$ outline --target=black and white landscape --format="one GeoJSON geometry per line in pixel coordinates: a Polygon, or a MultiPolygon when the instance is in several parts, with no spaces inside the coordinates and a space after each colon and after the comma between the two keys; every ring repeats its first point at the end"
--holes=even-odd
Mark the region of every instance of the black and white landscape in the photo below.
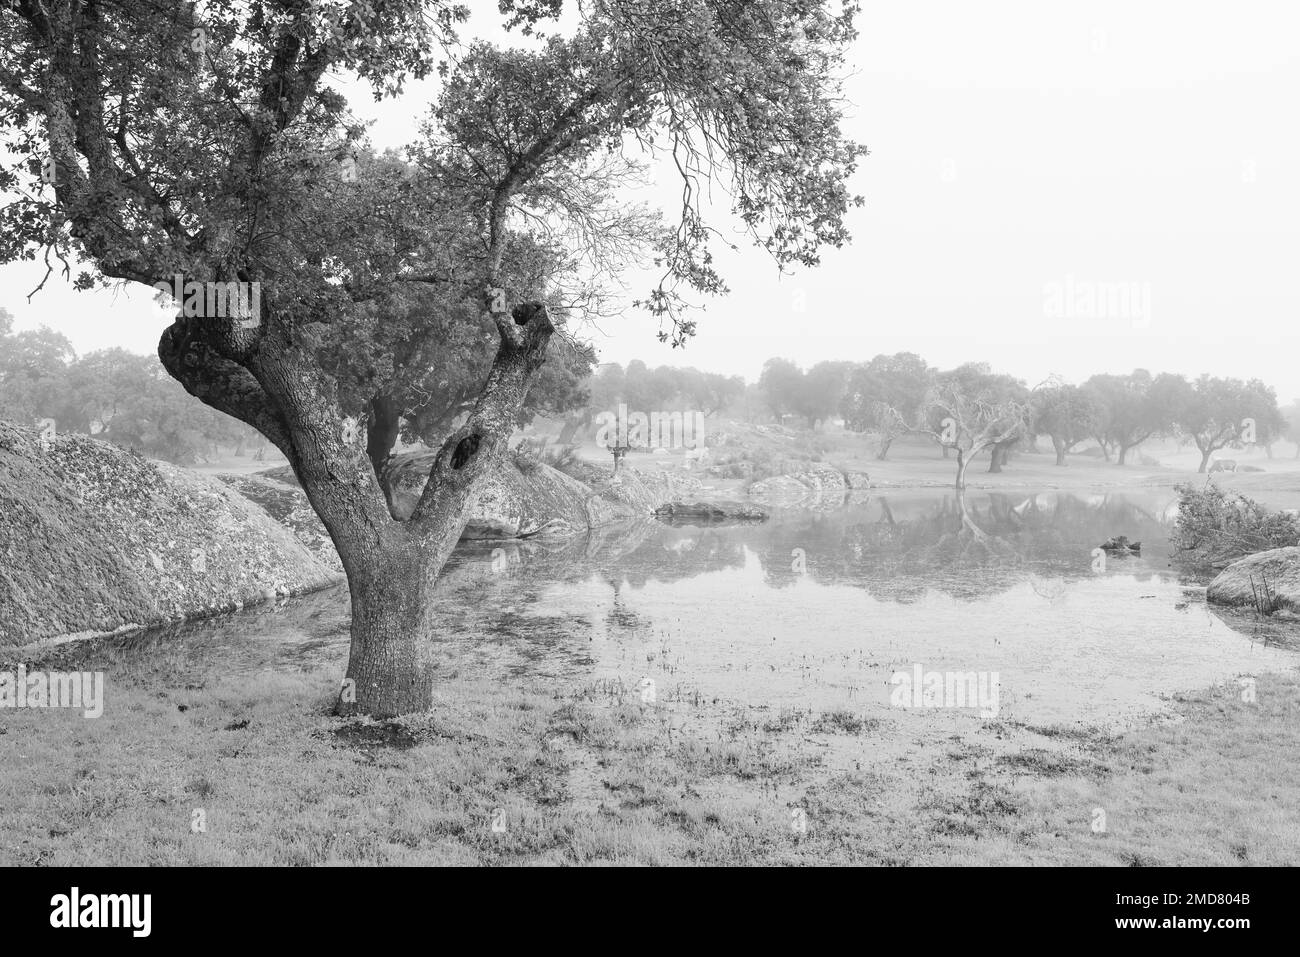
{"type": "MultiPolygon", "coordinates": [[[[1233,8],[1160,2],[863,4],[833,0],[238,0],[6,0],[0,15],[0,865],[16,866],[243,865],[831,865],[1275,866],[1300,864],[1300,378],[1295,370],[1300,195],[1295,12],[1279,0],[1233,8]]],[[[44,919],[73,928],[82,906],[70,883],[44,919]]]]}

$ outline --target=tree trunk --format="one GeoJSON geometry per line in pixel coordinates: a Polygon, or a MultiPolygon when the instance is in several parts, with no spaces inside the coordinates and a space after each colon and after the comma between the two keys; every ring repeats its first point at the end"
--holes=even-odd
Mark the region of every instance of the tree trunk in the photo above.
{"type": "Polygon", "coordinates": [[[480,490],[504,458],[519,411],[544,358],[553,327],[543,302],[524,302],[507,314],[493,314],[501,341],[482,390],[464,423],[448,436],[435,457],[421,498],[407,521],[394,521],[372,464],[370,442],[346,427],[335,383],[274,317],[265,323],[253,349],[245,332],[212,344],[213,324],[180,315],[159,340],[159,356],[169,373],[204,402],[255,427],[286,455],[311,503],[330,534],[348,578],[353,607],[350,659],[336,706],[339,711],[386,717],[426,710],[431,702],[432,591],[441,571],[456,544],[480,490]]]}
{"type": "Polygon", "coordinates": [[[1130,446],[1121,445],[1119,446],[1118,465],[1123,466],[1126,464],[1126,456],[1130,446]]]}
{"type": "MultiPolygon", "coordinates": [[[[516,418],[538,369],[542,364],[553,327],[542,303],[524,303],[513,310],[513,323],[498,321],[503,340],[483,390],[467,420],[442,444],[419,502],[408,521],[381,527],[377,543],[362,541],[356,550],[345,541],[340,547],[353,599],[352,641],[347,677],[355,682],[355,702],[346,701],[347,685],[341,691],[337,710],[386,717],[427,710],[432,694],[432,664],[428,654],[432,639],[431,596],[441,571],[459,539],[481,487],[504,459],[516,418]],[[363,559],[349,561],[351,554],[363,559]]],[[[330,529],[338,545],[340,536],[330,529]]]]}
{"type": "MultiPolygon", "coordinates": [[[[448,526],[442,529],[442,541],[421,546],[402,526],[389,527],[364,562],[348,569],[352,605],[351,646],[345,681],[340,691],[337,709],[340,714],[364,713],[381,719],[428,709],[432,699],[433,677],[429,652],[434,638],[431,616],[431,591],[441,569],[428,559],[439,551],[451,552],[444,538],[459,537],[459,528],[448,526]]],[[[353,554],[368,551],[360,542],[348,542],[339,549],[353,554]]]]}
{"type": "Polygon", "coordinates": [[[1056,457],[1055,466],[1066,466],[1066,446],[1064,442],[1059,436],[1052,435],[1052,441],[1056,457]]]}
{"type": "Polygon", "coordinates": [[[577,434],[579,429],[583,427],[591,421],[589,412],[586,416],[580,415],[572,415],[567,418],[563,427],[559,435],[558,442],[561,445],[568,445],[573,443],[574,438],[577,434]]]}
{"type": "Polygon", "coordinates": [[[888,451],[893,440],[894,436],[887,436],[882,439],[876,458],[881,461],[885,461],[887,458],[888,451]]]}
{"type": "Polygon", "coordinates": [[[955,486],[956,490],[961,491],[965,489],[965,474],[971,458],[973,458],[974,450],[971,451],[971,455],[967,457],[963,449],[957,448],[957,470],[955,486]]]}
{"type": "Polygon", "coordinates": [[[1198,474],[1203,474],[1207,472],[1211,457],[1213,453],[1212,449],[1208,450],[1202,450],[1202,458],[1198,470],[1198,474]]]}
{"type": "Polygon", "coordinates": [[[988,473],[1001,473],[1003,464],[1005,460],[1007,452],[1007,446],[999,443],[992,446],[990,452],[990,464],[988,469],[988,473]]]}

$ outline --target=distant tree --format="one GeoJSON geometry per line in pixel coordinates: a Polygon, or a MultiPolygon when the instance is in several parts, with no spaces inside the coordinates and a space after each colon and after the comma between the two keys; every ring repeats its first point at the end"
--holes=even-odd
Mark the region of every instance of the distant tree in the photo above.
{"type": "Polygon", "coordinates": [[[850,373],[841,405],[846,427],[859,432],[869,431],[879,435],[878,460],[886,460],[892,441],[920,424],[923,403],[929,389],[933,372],[920,357],[912,353],[898,353],[892,356],[878,355],[867,364],[858,366],[850,373]]]}
{"type": "Polygon", "coordinates": [[[796,413],[800,405],[803,374],[796,364],[790,360],[782,358],[772,358],[765,363],[758,381],[758,389],[769,412],[780,422],[785,414],[796,413]]]}
{"type": "Polygon", "coordinates": [[[682,370],[683,376],[682,388],[694,407],[703,413],[706,417],[714,414],[730,405],[742,396],[745,388],[744,378],[737,376],[728,377],[718,373],[707,373],[692,369],[682,370]]]}
{"type": "Polygon", "coordinates": [[[68,365],[52,410],[61,431],[80,431],[149,456],[188,466],[210,457],[224,445],[240,448],[254,440],[255,431],[244,424],[199,402],[164,372],[155,357],[136,354],[118,347],[89,353],[68,365]]]}
{"type": "Polygon", "coordinates": [[[1229,446],[1240,447],[1246,443],[1267,444],[1280,435],[1286,423],[1277,405],[1275,392],[1258,380],[1243,381],[1239,379],[1211,377],[1207,373],[1192,383],[1180,376],[1169,376],[1173,398],[1173,417],[1176,428],[1192,439],[1201,454],[1198,472],[1205,473],[1215,452],[1229,446]]]}
{"type": "Polygon", "coordinates": [[[629,410],[648,415],[653,412],[665,410],[678,391],[678,383],[673,369],[663,366],[651,370],[642,360],[631,360],[624,371],[620,400],[628,406],[629,410]]]}
{"type": "Polygon", "coordinates": [[[31,427],[36,419],[51,417],[56,418],[66,379],[68,363],[76,357],[70,341],[63,335],[44,326],[37,330],[12,333],[12,318],[6,312],[0,320],[0,416],[31,427]]]}
{"type": "Polygon", "coordinates": [[[1300,459],[1300,399],[1295,399],[1283,412],[1284,426],[1283,437],[1292,442],[1296,447],[1295,458],[1300,459]]]}
{"type": "Polygon", "coordinates": [[[1178,387],[1174,377],[1154,377],[1147,370],[1139,369],[1127,375],[1098,374],[1090,377],[1082,387],[1095,400],[1098,413],[1094,421],[1094,435],[1109,461],[1112,448],[1118,451],[1118,464],[1125,465],[1128,451],[1155,435],[1172,431],[1174,408],[1178,387]]]}
{"type": "MultiPolygon", "coordinates": [[[[119,347],[90,352],[71,365],[67,374],[66,391],[61,404],[62,418],[69,430],[99,435],[108,432],[115,417],[143,392],[158,365],[154,357],[132,353],[119,347]]],[[[181,397],[186,404],[196,401],[178,388],[171,398],[181,397]]],[[[207,408],[196,402],[199,408],[207,408]]]]}
{"type": "Polygon", "coordinates": [[[1025,433],[1030,408],[1022,386],[1007,377],[991,373],[987,365],[971,363],[935,376],[922,402],[923,427],[916,430],[929,435],[939,444],[957,450],[956,489],[964,489],[966,472],[972,460],[982,451],[1007,446],[1025,433]]]}
{"type": "Polygon", "coordinates": [[[1056,456],[1055,464],[1060,467],[1066,465],[1066,455],[1079,443],[1096,434],[1100,410],[1094,394],[1078,386],[1069,384],[1052,384],[1035,391],[1031,405],[1031,427],[1036,433],[1048,435],[1052,441],[1056,456]]]}
{"type": "Polygon", "coordinates": [[[841,404],[852,363],[845,361],[823,361],[816,364],[803,375],[795,394],[795,412],[805,418],[810,429],[815,429],[838,411],[841,404]]]}

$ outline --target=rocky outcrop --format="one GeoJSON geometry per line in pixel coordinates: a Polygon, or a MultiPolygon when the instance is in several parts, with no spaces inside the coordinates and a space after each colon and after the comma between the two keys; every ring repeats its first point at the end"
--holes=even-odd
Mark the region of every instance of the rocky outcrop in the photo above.
{"type": "MultiPolygon", "coordinates": [[[[850,487],[844,472],[825,463],[817,463],[795,473],[786,474],[756,482],[749,489],[751,497],[763,501],[787,504],[795,504],[808,500],[816,500],[829,497],[841,497],[850,487]]],[[[865,473],[853,473],[861,476],[865,473]]]]}
{"type": "Polygon", "coordinates": [[[296,539],[324,564],[339,574],[343,572],[342,563],[324,526],[301,488],[292,477],[292,471],[286,468],[274,470],[278,477],[266,472],[249,474],[222,474],[217,477],[256,504],[292,533],[296,539]]]}
{"type": "Polygon", "coordinates": [[[1233,606],[1254,606],[1260,601],[1266,602],[1273,608],[1295,614],[1300,613],[1300,547],[1290,546],[1264,551],[1242,558],[1226,567],[1207,587],[1207,601],[1214,604],[1233,606]]]}
{"type": "Polygon", "coordinates": [[[101,634],[216,613],[282,595],[309,591],[337,580],[338,575],[267,513],[224,483],[79,435],[59,436],[44,449],[35,431],[0,422],[0,647],[13,647],[66,637],[101,634]]]}
{"type": "MultiPolygon", "coordinates": [[[[697,479],[678,473],[653,470],[642,472],[626,466],[614,477],[609,471],[595,467],[583,467],[584,481],[534,460],[521,469],[512,456],[507,456],[501,468],[488,480],[472,512],[463,537],[472,539],[525,537],[539,533],[561,534],[651,515],[655,508],[700,487],[697,479]]],[[[428,451],[398,455],[391,467],[394,509],[400,517],[409,516],[422,494],[435,452],[428,451]]]]}
{"type": "Polygon", "coordinates": [[[770,514],[760,507],[742,502],[686,502],[668,504],[655,509],[654,514],[656,518],[668,524],[681,526],[690,525],[715,525],[756,523],[766,521],[770,514]]]}
{"type": "Polygon", "coordinates": [[[856,470],[845,470],[843,473],[846,486],[851,490],[856,491],[866,490],[870,488],[870,480],[869,475],[866,471],[856,470]]]}
{"type": "MultiPolygon", "coordinates": [[[[586,465],[581,470],[586,482],[534,460],[524,470],[509,456],[499,471],[488,479],[463,532],[462,539],[511,539],[538,535],[559,536],[632,519],[649,517],[659,506],[694,493],[701,483],[681,472],[652,471],[641,472],[626,466],[614,478],[608,470],[586,465]]],[[[302,528],[295,525],[295,533],[306,543],[321,539],[333,551],[326,534],[295,483],[291,470],[282,467],[253,477],[223,477],[279,517],[283,513],[300,516],[302,528]],[[297,506],[286,500],[275,502],[286,486],[299,498],[297,506]],[[270,482],[275,487],[259,487],[259,483],[270,482]]],[[[422,493],[435,452],[424,451],[399,455],[390,465],[394,511],[402,519],[410,517],[422,493]]]]}

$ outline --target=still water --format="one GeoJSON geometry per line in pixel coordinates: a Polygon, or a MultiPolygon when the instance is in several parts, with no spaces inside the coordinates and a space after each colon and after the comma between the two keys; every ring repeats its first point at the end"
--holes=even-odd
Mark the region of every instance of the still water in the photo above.
{"type": "MultiPolygon", "coordinates": [[[[605,683],[652,691],[659,701],[820,710],[888,708],[893,674],[916,670],[998,674],[1000,718],[1029,724],[1114,726],[1136,715],[1165,711],[1169,695],[1246,675],[1294,666],[1300,647],[1295,627],[1209,607],[1204,601],[1203,582],[1172,564],[1167,540],[1173,513],[1172,492],[968,492],[966,504],[986,543],[960,534],[960,510],[951,490],[861,495],[834,508],[776,511],[768,523],[701,528],[648,522],[560,542],[462,545],[449,564],[440,590],[441,637],[435,655],[445,673],[552,680],[569,687],[605,683]],[[1097,558],[1094,547],[1120,533],[1143,544],[1140,556],[1097,558]]],[[[146,671],[151,660],[174,680],[177,661],[195,681],[211,668],[227,675],[295,664],[344,666],[348,644],[348,594],[338,588],[212,621],[194,622],[117,639],[116,652],[146,671]]]]}

